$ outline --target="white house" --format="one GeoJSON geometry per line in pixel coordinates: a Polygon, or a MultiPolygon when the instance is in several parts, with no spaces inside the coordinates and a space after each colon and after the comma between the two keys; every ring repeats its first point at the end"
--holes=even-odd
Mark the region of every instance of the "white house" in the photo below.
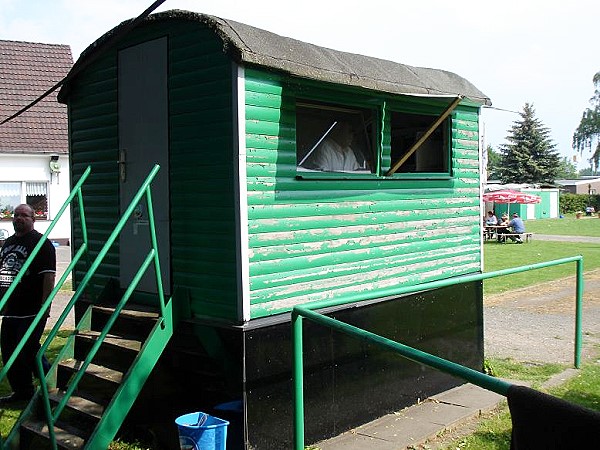
{"type": "MultiPolygon", "coordinates": [[[[12,225],[12,211],[19,203],[27,203],[33,206],[36,213],[36,229],[44,233],[70,193],[69,164],[67,129],[67,111],[65,105],[58,103],[55,91],[11,120],[5,121],[35,100],[62,79],[74,64],[69,45],[60,45],[0,40],[0,239],[14,232],[12,225]]],[[[70,215],[67,210],[49,236],[51,240],[64,244],[69,243],[71,238],[70,215]]]]}

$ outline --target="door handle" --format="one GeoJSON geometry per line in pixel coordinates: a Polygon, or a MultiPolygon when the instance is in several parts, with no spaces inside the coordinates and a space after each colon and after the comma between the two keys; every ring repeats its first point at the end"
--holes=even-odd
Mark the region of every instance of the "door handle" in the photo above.
{"type": "Polygon", "coordinates": [[[121,182],[125,182],[126,180],[126,156],[127,150],[122,148],[119,152],[119,158],[118,162],[119,168],[119,175],[121,182]]]}

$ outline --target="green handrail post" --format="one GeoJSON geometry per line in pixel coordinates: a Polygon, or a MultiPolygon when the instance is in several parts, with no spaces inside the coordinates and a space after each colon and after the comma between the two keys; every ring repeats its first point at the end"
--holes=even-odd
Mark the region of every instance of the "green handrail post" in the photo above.
{"type": "Polygon", "coordinates": [[[304,450],[304,421],[303,364],[303,324],[302,317],[294,307],[291,320],[292,325],[293,361],[294,406],[294,448],[297,450],[304,450]]]}
{"type": "MultiPolygon", "coordinates": [[[[156,232],[153,207],[151,189],[149,184],[146,188],[146,196],[149,220],[149,227],[152,249],[158,249],[158,242],[156,236],[156,232]]],[[[161,313],[161,317],[165,318],[165,304],[163,288],[159,255],[158,251],[154,251],[154,262],[155,272],[159,301],[159,305],[161,313]]],[[[162,321],[160,326],[164,327],[164,323],[162,321]]]]}
{"type": "Polygon", "coordinates": [[[576,299],[576,308],[575,331],[575,350],[574,348],[575,357],[574,364],[575,368],[580,368],[581,355],[582,349],[582,320],[583,298],[584,283],[583,276],[583,258],[577,260],[576,299]]]}
{"type": "Polygon", "coordinates": [[[71,380],[68,387],[59,403],[55,406],[53,417],[53,424],[57,421],[68,401],[76,389],[78,384],[85,374],[87,368],[93,359],[118,317],[127,302],[147,269],[150,265],[155,254],[155,250],[151,249],[127,289],[122,298],[115,308],[115,312],[110,317],[89,351],[87,356],[71,380]]]}
{"type": "MultiPolygon", "coordinates": [[[[54,415],[50,403],[47,383],[41,383],[40,387],[48,428],[50,440],[53,450],[57,450],[57,444],[54,429],[54,425],[83,376],[85,369],[90,363],[108,333],[150,264],[154,261],[157,274],[157,280],[161,302],[161,318],[164,322],[164,297],[162,291],[162,280],[160,276],[160,267],[158,257],[158,251],[153,214],[151,214],[149,220],[152,233],[151,239],[152,247],[117,306],[84,361],[72,380],[63,397],[54,410],[54,415]]],[[[124,227],[127,221],[144,195],[147,194],[149,213],[153,213],[151,201],[150,185],[161,167],[157,163],[147,177],[132,200],[111,234],[87,271],[70,301],[58,320],[64,320],[85,289],[106,255],[124,227]]],[[[37,356],[38,373],[42,373],[41,359],[50,344],[51,340],[46,338],[37,356]]],[[[57,322],[51,332],[53,337],[57,334],[62,322],[57,322]]],[[[86,230],[84,217],[82,209],[82,230],[86,230]]],[[[85,234],[83,247],[87,248],[87,234],[85,234]]],[[[81,249],[77,256],[77,261],[81,255],[81,249]]],[[[83,202],[80,196],[80,209],[83,202]]],[[[74,332],[79,333],[78,325],[74,332]]],[[[72,261],[70,267],[77,263],[72,261]]]]}
{"type": "Polygon", "coordinates": [[[304,417],[302,317],[352,336],[358,336],[394,351],[406,358],[460,378],[501,395],[506,396],[511,384],[469,368],[383,337],[324,315],[312,310],[328,308],[357,301],[363,301],[378,297],[394,296],[449,286],[558,265],[576,261],[576,302],[574,366],[580,368],[582,333],[583,264],[583,257],[578,255],[560,259],[484,273],[468,275],[410,286],[389,288],[372,294],[356,294],[337,299],[317,301],[295,306],[291,314],[293,357],[294,411],[294,449],[304,450],[304,417]]]}
{"type": "MultiPolygon", "coordinates": [[[[65,321],[68,315],[74,306],[78,297],[73,296],[66,306],[50,331],[40,349],[36,355],[36,367],[39,380],[45,380],[45,375],[42,362],[43,356],[47,349],[58,333],[62,325],[65,321]]],[[[84,253],[88,256],[87,247],[87,235],[82,244],[74,256],[54,289],[60,289],[69,274],[81,258],[84,253]]],[[[47,383],[40,383],[40,390],[46,418],[52,414],[50,406],[49,395],[47,383]]],[[[53,450],[57,450],[57,445],[55,437],[54,427],[48,427],[50,441],[52,445],[53,450]]]]}
{"type": "MultiPolygon", "coordinates": [[[[85,244],[78,254],[80,258],[83,251],[87,250],[87,235],[81,190],[84,183],[92,171],[89,165],[75,185],[57,213],[44,234],[34,248],[21,269],[3,296],[0,300],[0,309],[2,309],[25,274],[48,237],[67,208],[77,196],[82,225],[83,239],[85,244]]],[[[53,300],[79,258],[70,264],[52,290],[19,343],[6,363],[0,372],[0,381],[4,378],[23,348],[33,332],[43,318],[48,314],[53,300]]],[[[44,353],[41,349],[36,356],[36,368],[38,372],[40,380],[44,380],[45,376],[42,365],[42,357],[44,353]]],[[[56,450],[56,443],[54,437],[54,430],[49,430],[53,449],[56,450]]],[[[48,336],[43,344],[48,344],[51,340],[48,336]]],[[[46,383],[39,383],[45,388],[47,389],[46,383]]],[[[4,449],[3,441],[0,438],[0,443],[4,449]]]]}

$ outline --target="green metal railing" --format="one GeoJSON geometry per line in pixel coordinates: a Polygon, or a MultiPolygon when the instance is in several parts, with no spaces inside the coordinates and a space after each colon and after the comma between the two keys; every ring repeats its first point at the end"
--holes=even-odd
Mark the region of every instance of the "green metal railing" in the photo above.
{"type": "MultiPolygon", "coordinates": [[[[166,326],[171,329],[166,332],[172,332],[172,311],[166,308],[161,275],[151,190],[150,185],[160,169],[160,165],[155,165],[141,186],[98,255],[87,271],[74,294],[60,315],[55,324],[48,334],[36,356],[36,369],[39,380],[47,380],[39,385],[52,448],[56,450],[57,446],[54,425],[92,360],[138,284],[150,266],[154,264],[160,313],[156,328],[164,332],[166,326]],[[137,206],[144,196],[146,197],[149,218],[150,250],[99,336],[71,381],[62,399],[52,411],[49,397],[48,380],[44,371],[42,361],[43,356],[57,334],[103,260],[137,206]]],[[[82,244],[72,258],[70,263],[42,306],[18,346],[0,372],[0,381],[4,378],[20,352],[38,324],[47,316],[54,298],[83,255],[89,252],[87,227],[81,189],[92,169],[88,167],[59,211],[40,241],[34,249],[19,273],[0,301],[0,308],[3,307],[39,251],[45,240],[69,205],[77,197],[81,222],[82,244]]],[[[107,434],[101,430],[90,437],[91,447],[98,448],[106,447],[107,434]],[[98,445],[93,442],[95,437],[103,443],[98,445]]],[[[0,436],[0,447],[4,449],[10,447],[12,441],[17,439],[18,429],[23,414],[4,443],[0,436]]],[[[152,349],[164,344],[165,336],[155,336],[153,332],[146,347],[152,349]]],[[[142,363],[140,378],[146,376],[152,368],[147,357],[141,356],[137,359],[142,363]]],[[[116,398],[113,410],[121,409],[130,399],[116,398]]],[[[75,336],[81,329],[78,323],[71,337],[75,336]]],[[[110,428],[116,430],[120,424],[111,423],[110,428]]],[[[64,354],[62,349],[57,360],[64,354]]]]}
{"type": "MultiPolygon", "coordinates": [[[[294,394],[294,449],[304,450],[304,400],[303,381],[304,377],[303,356],[303,318],[352,336],[362,338],[393,351],[408,359],[461,378],[471,383],[505,396],[511,384],[456,363],[391,340],[316,312],[314,310],[346,304],[350,302],[371,299],[358,294],[349,299],[320,301],[294,307],[292,313],[293,372],[294,394]]],[[[455,285],[568,263],[576,261],[576,300],[574,364],[576,368],[580,367],[582,336],[583,261],[583,256],[571,257],[496,271],[430,282],[412,286],[391,288],[377,293],[376,297],[394,296],[455,285]]]]}
{"type": "Polygon", "coordinates": [[[53,300],[72,269],[82,256],[87,250],[87,235],[81,188],[91,172],[91,168],[89,166],[83,174],[58,212],[45,233],[37,244],[13,281],[3,296],[0,301],[0,311],[3,308],[32,263],[39,251],[54,228],[56,224],[72,201],[77,197],[82,225],[83,239],[83,243],[79,251],[73,258],[71,263],[68,267],[43,304],[39,312],[34,319],[32,323],[12,354],[0,372],[0,382],[4,378],[40,321],[48,315],[53,300]]]}
{"type": "MultiPolygon", "coordinates": [[[[40,388],[51,441],[54,450],[57,448],[54,425],[73,394],[84,375],[86,370],[102,344],[116,320],[148,268],[153,262],[155,270],[160,312],[159,320],[164,327],[165,307],[165,300],[163,290],[154,217],[150,185],[160,169],[160,165],[155,165],[141,186],[82,280],[79,284],[77,289],[49,334],[37,355],[36,366],[40,379],[44,379],[42,357],[50,344],[57,334],[62,324],[74,306],[119,235],[140,201],[146,196],[148,211],[151,248],[120,301],[84,360],[71,380],[67,389],[52,412],[47,383],[42,383],[40,388]]],[[[77,325],[74,334],[80,331],[79,325],[77,325]]]]}
{"type": "MultiPolygon", "coordinates": [[[[30,326],[3,367],[0,371],[0,382],[4,379],[28,340],[40,322],[46,318],[48,314],[53,300],[75,265],[87,251],[88,247],[87,230],[81,189],[91,172],[91,168],[88,166],[55,216],[48,228],[34,248],[17,275],[5,293],[0,300],[0,310],[2,310],[15,289],[25,274],[48,237],[64,213],[76,197],[77,199],[82,229],[82,237],[83,243],[76,255],[73,257],[71,262],[42,305],[38,313],[33,320],[30,326]]],[[[4,447],[2,439],[0,436],[0,446],[4,447]]]]}

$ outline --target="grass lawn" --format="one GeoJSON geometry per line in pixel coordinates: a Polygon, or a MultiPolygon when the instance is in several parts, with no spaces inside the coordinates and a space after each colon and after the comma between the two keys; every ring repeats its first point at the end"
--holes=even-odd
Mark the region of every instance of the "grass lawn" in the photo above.
{"type": "MultiPolygon", "coordinates": [[[[494,241],[484,243],[484,266],[486,272],[578,255],[582,255],[584,259],[584,271],[600,268],[600,244],[571,243],[535,240],[535,235],[534,240],[528,244],[499,244],[494,241]]],[[[475,432],[468,436],[452,443],[447,449],[509,450],[511,440],[511,417],[506,405],[487,419],[481,422],[475,432]]],[[[571,402],[600,411],[600,399],[596,393],[600,391],[600,366],[595,362],[583,366],[579,374],[564,384],[547,392],[571,402]]],[[[500,277],[484,281],[484,293],[494,294],[518,288],[575,275],[575,262],[534,271],[500,277]]],[[[541,234],[566,235],[600,237],[600,219],[596,216],[591,218],[576,219],[572,217],[561,219],[526,220],[526,231],[541,234]]],[[[517,380],[528,381],[533,388],[538,388],[543,381],[564,368],[557,364],[533,365],[507,360],[492,360],[488,362],[496,376],[517,380]]]]}
{"type": "MultiPolygon", "coordinates": [[[[484,272],[490,272],[502,269],[549,261],[579,255],[583,256],[584,271],[589,271],[600,267],[600,244],[534,240],[529,243],[523,244],[516,244],[512,243],[500,244],[495,241],[488,241],[484,243],[484,272]]],[[[493,278],[484,281],[484,294],[493,294],[567,277],[576,275],[576,262],[535,270],[493,278]]]]}
{"type": "MultiPolygon", "coordinates": [[[[579,255],[583,255],[584,263],[584,272],[600,268],[600,244],[596,244],[572,242],[563,242],[536,240],[534,235],[533,241],[521,245],[512,243],[500,244],[494,240],[484,242],[484,271],[488,272],[579,255]]],[[[575,263],[569,263],[542,269],[490,279],[484,281],[484,294],[493,294],[575,275],[575,263]]],[[[574,219],[576,218],[530,220],[526,221],[526,230],[538,234],[569,235],[600,237],[600,220],[596,215],[591,218],[574,219]]]]}
{"type": "Polygon", "coordinates": [[[568,216],[562,219],[547,219],[529,220],[525,221],[526,231],[541,234],[564,235],[587,236],[596,237],[600,237],[600,219],[596,216],[584,217],[580,219],[568,216]]]}
{"type": "MultiPolygon", "coordinates": [[[[472,450],[510,450],[512,424],[508,407],[505,403],[500,409],[492,414],[488,419],[481,422],[475,432],[464,438],[459,439],[447,446],[447,450],[463,449],[472,450]]],[[[600,400],[596,394],[600,389],[600,366],[596,364],[585,364],[579,374],[562,385],[546,392],[571,402],[576,403],[588,408],[600,411],[600,400]]],[[[536,389],[540,382],[549,377],[554,371],[557,365],[545,365],[531,366],[503,361],[492,361],[491,363],[497,370],[497,375],[508,378],[530,381],[536,389]]]]}

